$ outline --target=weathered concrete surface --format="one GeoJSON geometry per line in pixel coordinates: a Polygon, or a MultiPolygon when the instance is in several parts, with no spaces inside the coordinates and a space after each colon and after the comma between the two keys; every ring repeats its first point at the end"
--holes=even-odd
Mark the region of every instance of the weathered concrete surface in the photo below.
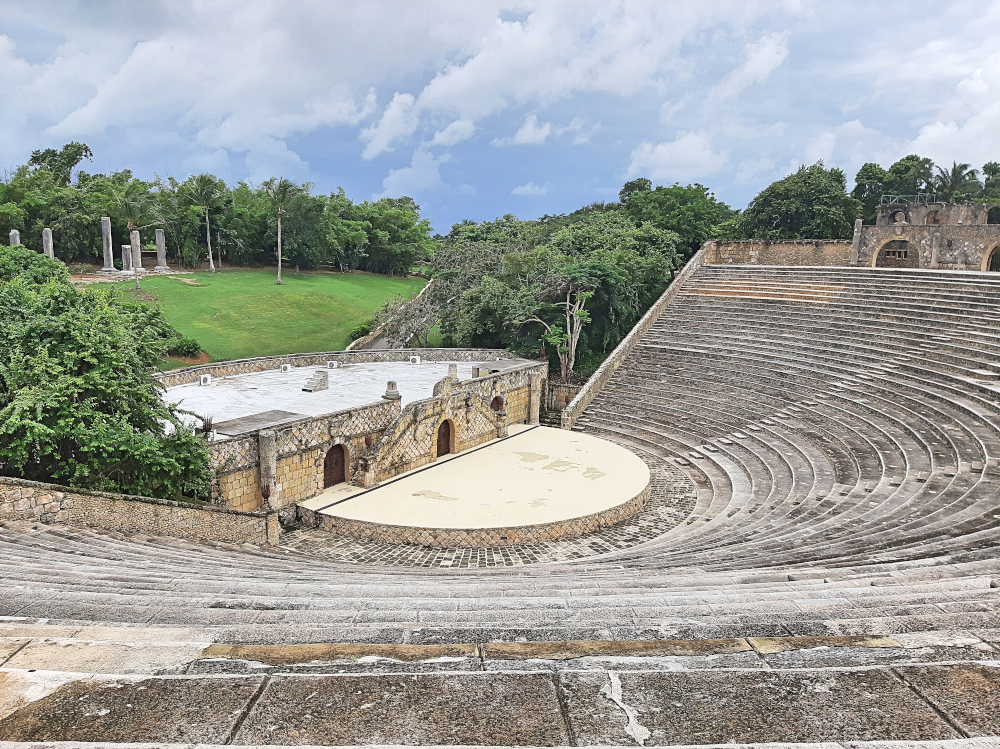
{"type": "Polygon", "coordinates": [[[166,678],[135,680],[78,680],[62,685],[50,694],[27,704],[0,720],[0,741],[95,741],[183,743],[196,742],[219,744],[226,742],[242,711],[260,687],[261,679],[252,677],[216,677],[212,678],[166,678]]]}
{"type": "Polygon", "coordinates": [[[355,659],[367,657],[385,658],[408,662],[447,657],[476,657],[478,653],[476,644],[435,645],[374,644],[354,643],[323,643],[313,644],[274,646],[236,645],[216,644],[204,649],[199,656],[203,658],[224,658],[250,660],[273,665],[287,665],[321,661],[326,662],[345,659],[355,659]]]}
{"type": "Polygon", "coordinates": [[[20,650],[3,664],[4,668],[71,671],[112,674],[152,673],[183,666],[198,657],[206,643],[184,643],[162,644],[154,642],[116,643],[63,639],[59,638],[33,642],[20,650]]]}
{"type": "Polygon", "coordinates": [[[567,745],[569,740],[552,680],[548,674],[501,675],[497,674],[338,676],[274,676],[234,738],[234,743],[257,744],[261,743],[346,745],[369,744],[481,744],[542,746],[567,745]]]}
{"type": "Polygon", "coordinates": [[[968,664],[902,668],[898,671],[904,679],[949,716],[953,722],[971,736],[994,736],[1000,733],[1000,664],[994,663],[990,665],[980,664],[968,664]]]}
{"type": "Polygon", "coordinates": [[[778,672],[616,673],[570,673],[559,676],[577,745],[633,745],[641,739],[646,745],[863,740],[895,739],[916,740],[956,738],[960,736],[928,704],[887,671],[778,672]]]}
{"type": "Polygon", "coordinates": [[[574,659],[587,656],[628,657],[699,656],[750,651],[751,647],[743,637],[717,640],[639,641],[588,641],[487,643],[480,646],[485,659],[502,660],[549,659],[554,660],[574,659]]]}

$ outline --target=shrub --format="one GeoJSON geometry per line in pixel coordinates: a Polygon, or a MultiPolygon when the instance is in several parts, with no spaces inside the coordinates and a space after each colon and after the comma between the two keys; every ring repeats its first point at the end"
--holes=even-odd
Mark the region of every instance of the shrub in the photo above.
{"type": "Polygon", "coordinates": [[[168,354],[175,356],[186,357],[190,358],[200,356],[202,350],[200,345],[195,339],[187,337],[182,337],[175,341],[168,350],[168,354]]]}
{"type": "Polygon", "coordinates": [[[352,341],[357,340],[371,333],[371,328],[370,323],[366,322],[358,325],[351,331],[350,338],[352,341]]]}

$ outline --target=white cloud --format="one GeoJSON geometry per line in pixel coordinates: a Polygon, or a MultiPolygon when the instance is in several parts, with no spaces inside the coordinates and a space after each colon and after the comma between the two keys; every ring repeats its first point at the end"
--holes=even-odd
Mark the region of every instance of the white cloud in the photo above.
{"type": "Polygon", "coordinates": [[[439,189],[447,187],[440,175],[439,166],[449,160],[446,156],[438,159],[425,150],[417,149],[412,156],[410,166],[390,171],[383,181],[383,193],[374,197],[398,197],[404,195],[412,197],[439,189]]]}
{"type": "Polygon", "coordinates": [[[518,186],[511,190],[511,195],[524,196],[542,196],[548,194],[548,183],[541,185],[536,185],[530,181],[524,185],[518,186]]]}
{"type": "Polygon", "coordinates": [[[726,155],[715,150],[706,134],[693,132],[684,134],[673,141],[654,144],[646,140],[632,151],[626,177],[646,176],[654,180],[664,181],[702,180],[706,177],[716,173],[727,163],[728,159],[726,155]]]}
{"type": "Polygon", "coordinates": [[[368,143],[361,155],[365,159],[371,159],[384,152],[393,150],[393,144],[396,140],[410,135],[416,130],[418,123],[418,116],[414,109],[415,98],[411,94],[405,93],[401,94],[397,92],[388,106],[377,124],[362,130],[360,138],[368,143]]]}
{"type": "Polygon", "coordinates": [[[430,145],[437,145],[452,146],[462,141],[469,139],[475,134],[476,128],[474,121],[467,119],[460,119],[451,123],[443,129],[435,133],[431,141],[430,145]]]}
{"type": "Polygon", "coordinates": [[[788,55],[787,32],[766,34],[757,41],[746,45],[744,51],[744,62],[740,67],[730,72],[720,83],[709,90],[707,97],[709,101],[720,101],[733,97],[752,84],[763,83],[774,70],[782,64],[788,55]]]}
{"type": "Polygon", "coordinates": [[[539,126],[536,115],[532,114],[526,117],[524,122],[512,138],[494,139],[491,144],[495,146],[518,145],[539,145],[544,143],[553,130],[552,123],[546,122],[539,126]]]}

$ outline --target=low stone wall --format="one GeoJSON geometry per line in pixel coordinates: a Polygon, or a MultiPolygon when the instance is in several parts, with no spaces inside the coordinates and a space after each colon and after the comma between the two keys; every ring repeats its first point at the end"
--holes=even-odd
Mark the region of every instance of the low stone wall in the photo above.
{"type": "Polygon", "coordinates": [[[571,538],[594,532],[600,528],[620,523],[638,513],[650,496],[651,484],[647,485],[639,494],[622,504],[594,514],[546,524],[508,527],[471,529],[426,528],[383,524],[347,519],[299,508],[299,519],[303,524],[346,537],[395,544],[410,544],[443,548],[477,548],[531,544],[563,538],[571,538]]]}
{"type": "Polygon", "coordinates": [[[583,385],[570,385],[558,383],[554,383],[550,381],[547,386],[546,399],[546,410],[551,411],[562,411],[567,407],[582,389],[583,385]]]}
{"type": "Polygon", "coordinates": [[[278,369],[284,364],[300,367],[307,366],[325,366],[328,361],[337,361],[343,364],[408,361],[410,356],[420,356],[423,361],[442,361],[471,362],[514,358],[506,350],[433,348],[429,349],[397,349],[321,352],[246,359],[192,366],[158,374],[157,378],[165,388],[197,382],[200,375],[207,374],[217,378],[278,369]]]}
{"type": "Polygon", "coordinates": [[[249,513],[207,506],[203,507],[161,499],[77,490],[60,486],[0,476],[0,519],[36,521],[46,523],[63,523],[130,534],[138,533],[159,536],[170,536],[199,540],[220,541],[237,544],[277,545],[279,534],[278,513],[249,513]]]}
{"type": "Polygon", "coordinates": [[[846,266],[850,262],[852,242],[845,240],[753,240],[751,241],[716,241],[708,243],[703,262],[707,264],[737,264],[815,266],[846,266]]]}
{"type": "Polygon", "coordinates": [[[561,428],[570,430],[584,410],[592,401],[639,342],[663,311],[674,299],[687,279],[701,266],[710,243],[705,243],[677,275],[671,284],[592,376],[572,401],[561,413],[561,428]]]}

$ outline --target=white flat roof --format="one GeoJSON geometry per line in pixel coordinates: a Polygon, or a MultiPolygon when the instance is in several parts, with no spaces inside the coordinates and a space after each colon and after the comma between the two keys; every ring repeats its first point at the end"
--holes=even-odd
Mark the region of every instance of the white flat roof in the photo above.
{"type": "MultiPolygon", "coordinates": [[[[332,369],[321,366],[292,367],[290,372],[284,373],[277,369],[216,379],[206,386],[194,383],[170,387],[161,395],[166,402],[175,403],[203,418],[211,417],[217,423],[269,411],[283,411],[304,416],[318,416],[379,401],[385,392],[387,381],[395,381],[402,398],[402,405],[433,396],[433,385],[448,375],[449,364],[457,364],[459,379],[471,379],[473,366],[489,366],[492,362],[446,362],[413,363],[401,362],[349,364],[332,369]],[[329,389],[317,392],[304,392],[302,388],[316,370],[326,372],[329,378],[329,389]]],[[[198,419],[187,417],[192,424],[198,419]]]]}

